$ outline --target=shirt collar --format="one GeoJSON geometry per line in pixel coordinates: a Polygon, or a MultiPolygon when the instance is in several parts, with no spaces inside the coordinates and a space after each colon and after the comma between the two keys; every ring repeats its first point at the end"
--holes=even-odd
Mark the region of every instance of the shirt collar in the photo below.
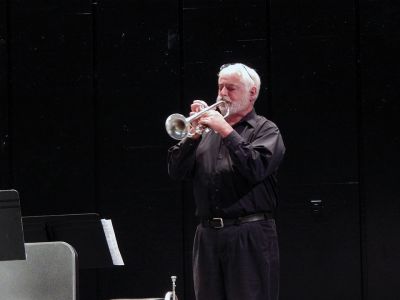
{"type": "Polygon", "coordinates": [[[237,125],[242,124],[245,122],[247,123],[254,128],[255,128],[257,121],[256,115],[257,117],[257,115],[254,108],[253,107],[252,111],[251,111],[240,120],[237,124],[237,125]]]}

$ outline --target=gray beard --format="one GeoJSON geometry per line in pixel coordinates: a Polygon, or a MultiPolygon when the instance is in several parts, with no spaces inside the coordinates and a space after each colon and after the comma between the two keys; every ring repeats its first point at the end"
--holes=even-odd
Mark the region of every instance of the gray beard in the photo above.
{"type": "MultiPolygon", "coordinates": [[[[229,108],[229,115],[232,115],[242,111],[246,108],[246,104],[244,99],[240,100],[242,101],[230,102],[228,98],[227,100],[229,108]]],[[[228,109],[226,105],[222,105],[218,107],[220,112],[224,117],[226,114],[228,109]]],[[[217,97],[217,101],[223,100],[225,100],[220,97],[217,97]]]]}
{"type": "Polygon", "coordinates": [[[242,111],[246,108],[246,104],[244,99],[240,100],[242,101],[231,103],[230,108],[229,114],[232,115],[242,111]]]}

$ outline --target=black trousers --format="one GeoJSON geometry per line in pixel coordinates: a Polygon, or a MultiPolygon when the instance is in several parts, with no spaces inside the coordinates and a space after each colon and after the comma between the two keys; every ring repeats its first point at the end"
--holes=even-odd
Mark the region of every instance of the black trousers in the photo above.
{"type": "Polygon", "coordinates": [[[245,223],[240,225],[233,225],[218,229],[198,225],[195,236],[193,248],[193,265],[194,287],[197,300],[277,300],[279,296],[279,252],[275,221],[271,219],[261,221],[245,223]]]}

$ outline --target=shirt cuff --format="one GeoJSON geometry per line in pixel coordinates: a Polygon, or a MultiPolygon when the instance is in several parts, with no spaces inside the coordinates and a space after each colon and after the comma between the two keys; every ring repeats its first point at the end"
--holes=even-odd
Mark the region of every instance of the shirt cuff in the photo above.
{"type": "Polygon", "coordinates": [[[233,130],[230,134],[223,139],[224,144],[229,148],[233,149],[235,148],[244,141],[243,139],[237,131],[233,130]]]}

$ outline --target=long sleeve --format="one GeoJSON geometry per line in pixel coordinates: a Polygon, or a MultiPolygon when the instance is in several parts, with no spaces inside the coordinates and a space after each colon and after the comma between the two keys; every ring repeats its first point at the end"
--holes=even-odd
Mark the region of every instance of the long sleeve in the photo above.
{"type": "Polygon", "coordinates": [[[275,124],[269,121],[265,121],[260,127],[256,129],[255,135],[251,142],[247,142],[238,132],[234,131],[224,139],[224,143],[228,149],[234,166],[241,175],[247,179],[247,181],[254,184],[260,182],[276,171],[283,158],[285,151],[285,147],[279,131],[275,124]]]}
{"type": "Polygon", "coordinates": [[[176,180],[189,179],[192,177],[193,171],[195,165],[196,153],[197,146],[199,145],[201,139],[194,140],[187,138],[177,144],[171,147],[168,151],[168,173],[171,178],[176,180]]]}

